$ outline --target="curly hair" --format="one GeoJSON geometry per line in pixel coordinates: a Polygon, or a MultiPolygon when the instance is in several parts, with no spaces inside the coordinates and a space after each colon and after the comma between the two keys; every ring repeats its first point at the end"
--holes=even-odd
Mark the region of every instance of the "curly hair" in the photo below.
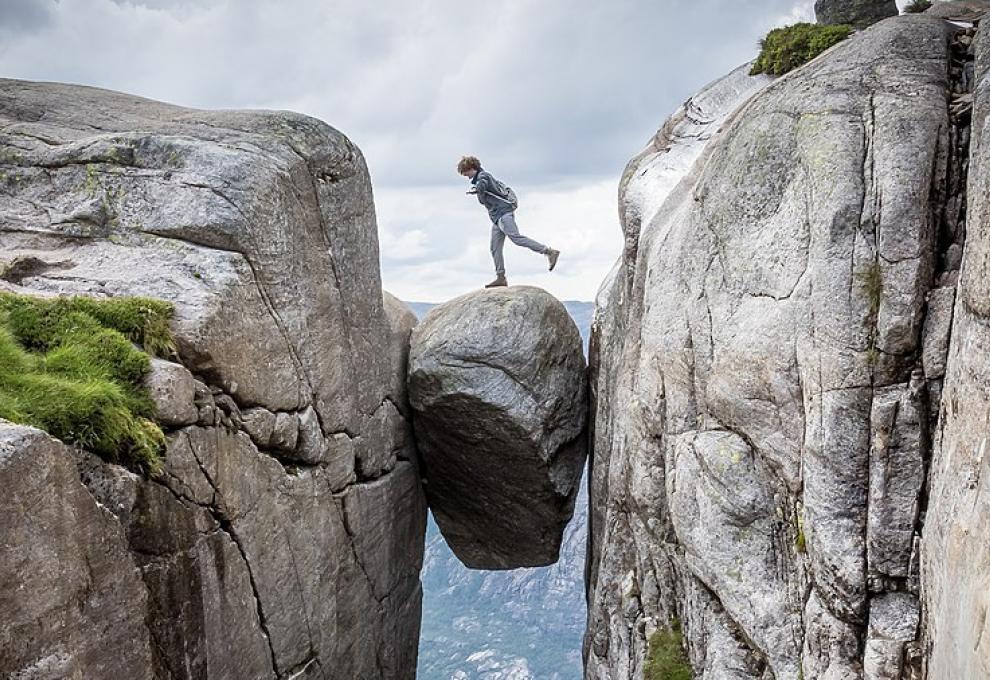
{"type": "Polygon", "coordinates": [[[480,171],[481,167],[481,162],[477,157],[471,156],[465,156],[457,163],[457,169],[458,173],[463,174],[468,170],[472,170],[480,171]]]}

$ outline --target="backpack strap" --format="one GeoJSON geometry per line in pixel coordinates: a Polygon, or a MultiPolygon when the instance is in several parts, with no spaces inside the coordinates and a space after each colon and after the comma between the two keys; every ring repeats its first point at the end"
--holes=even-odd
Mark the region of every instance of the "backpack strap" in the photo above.
{"type": "Polygon", "coordinates": [[[515,205],[508,199],[493,192],[487,191],[485,193],[511,206],[515,205]]]}

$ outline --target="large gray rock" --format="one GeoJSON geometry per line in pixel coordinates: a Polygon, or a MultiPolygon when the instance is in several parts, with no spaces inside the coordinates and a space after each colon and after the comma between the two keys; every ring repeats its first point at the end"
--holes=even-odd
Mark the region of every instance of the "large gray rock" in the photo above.
{"type": "MultiPolygon", "coordinates": [[[[942,260],[938,250],[960,236],[938,221],[948,200],[944,192],[958,130],[948,120],[951,25],[922,15],[877,24],[769,87],[736,71],[695,98],[708,107],[685,124],[680,111],[663,130],[669,131],[629,164],[619,193],[627,250],[599,296],[591,359],[594,419],[589,560],[589,622],[585,646],[586,678],[600,680],[640,677],[650,635],[679,617],[696,678],[777,679],[863,678],[916,672],[916,566],[926,458],[930,449],[929,386],[921,366],[927,299],[942,260]],[[702,127],[712,121],[705,135],[685,137],[698,151],[679,175],[651,184],[644,178],[684,127],[702,127]],[[913,612],[915,625],[888,626],[895,612],[913,612]]],[[[937,320],[930,323],[933,353],[941,330],[937,320]]]]}
{"type": "Polygon", "coordinates": [[[409,362],[409,392],[419,450],[425,467],[427,498],[441,531],[457,557],[470,568],[499,569],[548,565],[557,560],[564,528],[571,517],[587,449],[585,430],[587,415],[585,364],[579,332],[562,304],[543,290],[530,287],[515,287],[469,293],[433,309],[413,331],[409,362]]]}
{"type": "MultiPolygon", "coordinates": [[[[6,273],[5,290],[36,294],[146,295],[174,302],[177,357],[157,363],[149,381],[170,440],[161,475],[145,480],[91,457],[82,457],[82,484],[38,476],[5,482],[0,508],[16,524],[21,490],[59,501],[68,536],[80,536],[59,575],[67,583],[122,584],[110,603],[127,596],[119,614],[132,636],[133,655],[115,643],[114,620],[98,607],[78,606],[85,594],[74,586],[47,588],[42,576],[53,562],[45,540],[61,540],[14,527],[18,543],[37,550],[0,551],[2,582],[28,585],[4,591],[6,610],[46,622],[48,609],[79,629],[107,630],[100,653],[55,625],[16,628],[16,618],[0,615],[0,648],[22,650],[0,658],[0,677],[63,678],[62,668],[78,669],[77,677],[264,678],[405,678],[415,674],[421,592],[419,582],[426,514],[402,392],[405,347],[386,316],[378,268],[377,236],[369,177],[361,153],[345,136],[320,121],[287,112],[197,111],[91,88],[0,79],[0,260],[20,263],[6,273]],[[120,573],[87,575],[105,558],[84,560],[87,543],[102,541],[120,573]],[[101,524],[79,513],[86,503],[100,510],[101,524]],[[103,664],[131,665],[105,673],[103,664]]],[[[15,442],[13,456],[26,457],[34,448],[15,442]]]]}
{"type": "Polygon", "coordinates": [[[895,0],[815,0],[815,13],[818,22],[822,24],[849,24],[859,28],[864,28],[886,18],[899,15],[898,9],[895,0]]]}
{"type": "Polygon", "coordinates": [[[980,20],[990,9],[990,1],[986,0],[936,0],[926,12],[931,15],[955,21],[972,22],[980,20]]]}
{"type": "Polygon", "coordinates": [[[152,666],[152,639],[145,621],[148,595],[124,532],[110,511],[100,506],[79,480],[75,455],[68,447],[39,431],[0,421],[0,486],[4,497],[0,519],[0,584],[0,673],[5,677],[40,679],[57,678],[155,678],[152,666]]]}
{"type": "Polygon", "coordinates": [[[186,109],[123,94],[79,86],[0,80],[0,148],[5,197],[0,203],[0,247],[6,260],[30,255],[43,263],[18,282],[31,290],[102,295],[151,295],[177,303],[176,333],[182,363],[245,406],[263,406],[273,411],[302,410],[312,404],[327,431],[360,432],[382,401],[389,370],[388,357],[373,348],[388,333],[381,299],[377,238],[370,182],[361,153],[345,136],[318,120],[286,112],[215,112],[186,109]]]}
{"type": "Polygon", "coordinates": [[[982,28],[976,42],[977,59],[966,245],[954,313],[937,442],[933,458],[927,519],[924,533],[922,578],[924,597],[929,678],[990,678],[990,552],[987,548],[990,531],[990,477],[987,473],[988,426],[990,419],[990,219],[990,89],[990,35],[982,28]]]}
{"type": "Polygon", "coordinates": [[[406,304],[388,292],[384,292],[385,311],[389,326],[390,333],[389,340],[389,355],[394,361],[392,372],[393,379],[388,391],[388,397],[403,414],[408,416],[407,378],[408,360],[411,334],[418,321],[417,317],[406,304]]]}

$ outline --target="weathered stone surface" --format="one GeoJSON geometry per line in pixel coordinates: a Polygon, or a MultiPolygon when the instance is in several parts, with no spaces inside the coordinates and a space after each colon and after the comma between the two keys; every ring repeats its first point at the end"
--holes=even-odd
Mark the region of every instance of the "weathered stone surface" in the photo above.
{"type": "Polygon", "coordinates": [[[151,363],[151,371],[146,379],[146,385],[156,406],[157,418],[163,425],[177,427],[195,423],[198,418],[198,410],[195,403],[196,382],[191,373],[181,365],[154,358],[151,363]]]}
{"type": "Polygon", "coordinates": [[[926,13],[930,15],[957,21],[972,22],[981,19],[986,12],[990,10],[990,1],[986,0],[936,0],[926,13]]]}
{"type": "Polygon", "coordinates": [[[406,380],[411,333],[418,322],[417,317],[406,304],[391,294],[386,292],[384,296],[385,311],[389,326],[390,333],[389,354],[395,362],[392,373],[394,379],[388,390],[389,398],[404,416],[409,417],[406,380]]]}
{"type": "Polygon", "coordinates": [[[917,531],[922,487],[925,481],[925,464],[930,455],[927,398],[924,382],[919,370],[910,383],[874,389],[871,417],[872,440],[870,458],[867,537],[866,535],[869,586],[871,590],[884,590],[884,578],[908,578],[912,547],[917,531]]]}
{"type": "Polygon", "coordinates": [[[307,463],[314,464],[325,461],[326,451],[326,443],[324,434],[316,412],[313,408],[308,407],[299,414],[299,430],[297,447],[291,458],[307,463]]]}
{"type": "MultiPolygon", "coordinates": [[[[342,134],[317,120],[285,112],[200,112],[92,88],[0,80],[0,260],[22,262],[4,289],[36,294],[145,295],[173,301],[178,354],[172,363],[158,362],[150,380],[170,437],[162,473],[146,480],[82,454],[74,489],[103,517],[101,538],[80,510],[56,506],[78,530],[78,551],[97,538],[109,547],[89,564],[92,570],[111,557],[136,578],[107,597],[135,620],[127,632],[145,645],[128,655],[126,640],[115,646],[115,618],[80,606],[76,587],[44,589],[41,580],[11,594],[10,611],[32,612],[31,602],[50,595],[52,612],[74,610],[71,625],[101,631],[99,659],[66,633],[73,677],[167,677],[173,680],[267,678],[406,678],[415,675],[425,510],[409,425],[391,399],[404,377],[404,346],[388,322],[382,297],[370,181],[360,152],[342,134]],[[117,673],[98,664],[120,664],[117,673]]],[[[0,617],[0,659],[3,677],[62,649],[58,628],[17,629],[0,617]]],[[[69,556],[59,577],[71,585],[89,579],[86,561],[69,556]]],[[[59,497],[68,482],[36,477],[39,497],[59,497]]],[[[48,553],[29,552],[18,569],[44,571],[48,553]]]]}
{"type": "Polygon", "coordinates": [[[283,412],[277,413],[270,442],[272,448],[284,452],[290,452],[295,450],[298,441],[299,433],[299,420],[297,415],[293,413],[283,412]]]}
{"type": "Polygon", "coordinates": [[[923,350],[922,361],[925,377],[932,380],[944,377],[948,353],[949,341],[955,297],[955,286],[932,289],[928,296],[928,305],[923,334],[923,350]]]}
{"type": "Polygon", "coordinates": [[[905,645],[917,639],[920,610],[918,600],[908,593],[888,593],[871,600],[866,646],[864,653],[864,680],[900,680],[908,676],[905,645]]]}
{"type": "Polygon", "coordinates": [[[380,290],[377,239],[370,182],[361,153],[345,136],[318,120],[286,112],[216,112],[187,109],[96,88],[0,79],[0,145],[5,196],[0,205],[0,245],[6,258],[31,256],[45,263],[19,282],[31,290],[102,295],[146,294],[176,302],[175,329],[182,363],[233,397],[241,407],[263,406],[273,411],[316,409],[327,431],[362,431],[362,423],[380,404],[390,377],[389,357],[376,349],[388,333],[380,290]]]}
{"type": "Polygon", "coordinates": [[[898,9],[894,0],[815,0],[815,10],[817,21],[823,24],[850,24],[858,28],[864,28],[883,19],[898,15],[898,9]]]}
{"type": "Polygon", "coordinates": [[[542,290],[527,286],[469,293],[433,309],[413,331],[409,363],[409,392],[419,450],[425,467],[427,498],[441,531],[456,555],[470,568],[500,569],[551,564],[557,559],[562,533],[572,514],[578,483],[587,453],[585,430],[587,415],[585,364],[579,332],[561,303],[542,290]]]}
{"type": "Polygon", "coordinates": [[[242,425],[258,448],[267,448],[271,446],[272,438],[277,420],[277,415],[263,408],[257,407],[241,412],[242,425]]]}
{"type": "Polygon", "coordinates": [[[0,519],[0,673],[3,677],[54,680],[62,678],[153,678],[151,638],[144,619],[148,595],[122,529],[108,511],[100,507],[79,480],[74,451],[40,431],[0,421],[0,486],[3,490],[0,519]]]}
{"type": "MultiPolygon", "coordinates": [[[[941,213],[949,157],[950,23],[913,15],[873,26],[767,88],[739,72],[709,87],[698,99],[713,105],[691,121],[717,120],[684,172],[651,187],[637,178],[666,151],[656,142],[628,166],[619,195],[627,250],[600,293],[591,351],[594,430],[586,678],[600,680],[640,676],[648,633],[680,616],[697,678],[862,678],[871,603],[895,591],[913,599],[911,578],[929,432],[927,382],[919,370],[928,291],[935,285],[943,227],[933,216],[941,213]]],[[[875,645],[870,654],[884,648],[899,659],[904,645],[875,645]]],[[[677,115],[664,130],[680,127],[677,115]]]]}
{"type": "MultiPolygon", "coordinates": [[[[372,487],[380,505],[372,508],[367,503],[345,518],[340,499],[329,493],[329,468],[318,467],[287,475],[276,461],[256,451],[246,434],[191,428],[169,449],[167,486],[178,496],[187,498],[222,518],[221,528],[230,535],[238,547],[255,584],[258,610],[264,613],[264,626],[279,675],[316,659],[338,659],[373,642],[380,649],[389,617],[416,592],[422,537],[425,530],[425,508],[415,471],[407,463],[372,487]],[[381,545],[390,540],[404,548],[354,556],[360,545],[372,540],[381,545]],[[347,597],[365,603],[362,611],[342,612],[332,604],[347,597]],[[362,617],[361,631],[341,629],[337,621],[340,616],[362,617]],[[374,584],[367,582],[373,570],[397,574],[374,584]]],[[[173,514],[166,509],[147,508],[140,514],[168,522],[173,514]]],[[[377,660],[362,653],[347,663],[373,670],[377,660]]],[[[355,484],[344,491],[343,503],[350,494],[364,495],[363,485],[355,484]]],[[[146,535],[156,537],[166,533],[151,527],[146,535]]]]}
{"type": "Polygon", "coordinates": [[[673,444],[673,455],[667,460],[666,489],[672,525],[685,549],[685,559],[692,572],[710,588],[717,589],[721,604],[732,620],[744,620],[751,624],[747,629],[759,649],[765,650],[777,675],[788,677],[798,675],[801,641],[801,602],[794,599],[786,570],[778,570],[777,565],[791,562],[788,548],[781,550],[775,533],[779,522],[776,512],[783,499],[775,499],[768,472],[747,443],[733,432],[714,430],[681,434],[673,444]]]}
{"type": "Polygon", "coordinates": [[[986,549],[990,528],[990,477],[987,473],[988,423],[990,419],[990,277],[990,148],[990,89],[990,37],[985,28],[980,30],[975,44],[977,56],[972,148],[969,177],[967,235],[952,328],[939,425],[932,465],[928,511],[924,534],[922,574],[926,646],[930,651],[927,668],[928,678],[990,678],[990,552],[986,549]]]}
{"type": "Polygon", "coordinates": [[[356,454],[353,440],[347,434],[339,433],[331,436],[327,443],[327,475],[330,488],[334,491],[340,491],[357,479],[356,472],[356,454]]]}

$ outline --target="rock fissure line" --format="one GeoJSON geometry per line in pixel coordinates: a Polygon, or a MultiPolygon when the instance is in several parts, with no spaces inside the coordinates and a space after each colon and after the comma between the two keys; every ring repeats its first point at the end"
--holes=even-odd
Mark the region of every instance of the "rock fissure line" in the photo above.
{"type": "Polygon", "coordinates": [[[213,509],[214,519],[218,521],[220,530],[227,534],[237,549],[243,561],[248,574],[250,584],[256,606],[259,626],[266,640],[270,654],[273,672],[276,676],[280,676],[278,662],[268,621],[264,613],[259,587],[250,561],[246,551],[233,527],[233,523],[224,518],[218,509],[213,509]]]}
{"type": "Polygon", "coordinates": [[[322,669],[322,667],[317,656],[313,656],[286,672],[285,680],[297,680],[308,677],[309,670],[314,665],[322,669]]]}
{"type": "MultiPolygon", "coordinates": [[[[172,234],[168,234],[148,229],[145,233],[162,239],[178,241],[211,250],[218,250],[229,253],[239,255],[250,270],[255,287],[268,313],[278,329],[294,367],[297,379],[309,388],[310,396],[312,400],[313,389],[294,344],[282,319],[275,309],[266,288],[262,283],[254,264],[251,259],[246,253],[236,249],[224,248],[172,234]]],[[[249,225],[250,222],[237,206],[238,212],[249,225]]],[[[216,194],[217,190],[211,188],[216,194]]],[[[223,197],[229,202],[229,198],[223,197]]]]}
{"type": "Polygon", "coordinates": [[[335,494],[334,504],[337,508],[341,523],[349,540],[350,551],[355,564],[361,572],[368,585],[369,590],[379,605],[382,605],[387,598],[387,593],[381,596],[377,595],[375,584],[358,552],[356,542],[357,537],[351,527],[346,508],[346,500],[341,495],[335,494]]]}
{"type": "Polygon", "coordinates": [[[201,472],[213,491],[214,497],[214,503],[207,507],[220,529],[226,533],[237,549],[245,565],[256,607],[259,625],[266,640],[270,654],[273,674],[280,677],[279,666],[268,621],[263,608],[260,591],[252,565],[248,557],[247,552],[235,530],[232,521],[227,517],[216,503],[222,499],[222,493],[199,456],[195,446],[189,441],[189,448],[201,472]]]}

